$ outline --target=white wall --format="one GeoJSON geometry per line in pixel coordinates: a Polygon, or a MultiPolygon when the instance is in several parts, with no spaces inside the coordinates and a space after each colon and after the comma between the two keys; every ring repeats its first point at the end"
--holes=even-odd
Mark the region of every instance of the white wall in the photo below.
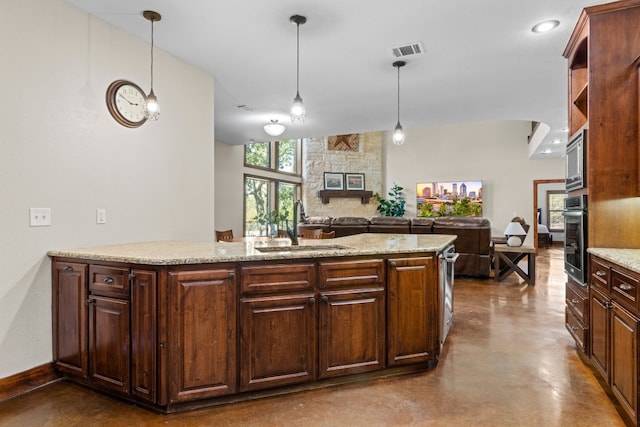
{"type": "MultiPolygon", "coordinates": [[[[155,54],[155,91],[161,103],[161,119],[135,130],[121,127],[108,114],[105,104],[105,90],[112,81],[122,78],[131,80],[147,91],[149,86],[149,45],[59,0],[4,0],[0,5],[0,50],[3,55],[0,84],[0,296],[0,379],[51,361],[51,283],[48,250],[136,241],[168,239],[211,240],[214,221],[213,124],[213,77],[159,50],[155,54]],[[50,207],[54,224],[49,227],[29,227],[29,207],[50,207]],[[106,208],[107,224],[96,225],[96,208],[106,208]]],[[[161,23],[156,26],[156,33],[162,31],[161,23]]]]}
{"type": "MultiPolygon", "coordinates": [[[[533,211],[533,180],[538,179],[549,179],[562,178],[564,174],[563,159],[529,160],[527,154],[527,138],[531,131],[531,124],[527,121],[503,121],[460,124],[416,129],[406,129],[405,145],[396,146],[391,143],[391,132],[386,132],[384,138],[383,175],[385,179],[385,194],[395,182],[405,188],[407,216],[412,217],[416,214],[415,192],[417,182],[483,180],[483,216],[491,221],[493,235],[502,235],[514,213],[526,219],[527,223],[532,224],[536,220],[533,211]]],[[[532,244],[532,233],[528,233],[527,242],[532,244]]]]}
{"type": "MultiPolygon", "coordinates": [[[[542,183],[538,185],[538,206],[541,210],[541,224],[547,224],[547,191],[553,190],[556,191],[565,191],[565,186],[564,182],[562,183],[542,183]]],[[[553,232],[549,234],[551,234],[554,242],[560,242],[564,241],[564,232],[553,232]]]]}
{"type": "Polygon", "coordinates": [[[251,170],[244,168],[244,146],[240,145],[229,145],[219,142],[215,142],[215,230],[225,230],[232,229],[235,236],[242,236],[243,232],[244,186],[243,171],[251,174],[251,170]]]}

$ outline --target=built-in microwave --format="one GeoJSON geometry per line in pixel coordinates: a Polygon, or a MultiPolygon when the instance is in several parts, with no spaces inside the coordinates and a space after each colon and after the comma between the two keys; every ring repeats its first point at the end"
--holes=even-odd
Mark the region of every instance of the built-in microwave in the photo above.
{"type": "Polygon", "coordinates": [[[566,158],[566,191],[570,191],[580,189],[586,187],[587,183],[586,172],[586,153],[585,153],[587,138],[587,128],[582,128],[571,137],[567,145],[566,158]]]}

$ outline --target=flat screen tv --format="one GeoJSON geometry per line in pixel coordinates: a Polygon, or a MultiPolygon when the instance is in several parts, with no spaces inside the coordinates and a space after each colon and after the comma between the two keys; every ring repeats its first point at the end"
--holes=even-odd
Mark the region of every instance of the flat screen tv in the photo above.
{"type": "Polygon", "coordinates": [[[416,189],[416,208],[418,217],[461,216],[482,216],[482,181],[452,181],[430,182],[418,183],[416,189]]]}

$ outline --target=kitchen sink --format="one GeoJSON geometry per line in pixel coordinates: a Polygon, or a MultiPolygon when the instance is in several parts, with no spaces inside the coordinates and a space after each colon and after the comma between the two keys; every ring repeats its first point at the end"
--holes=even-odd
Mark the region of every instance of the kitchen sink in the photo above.
{"type": "Polygon", "coordinates": [[[288,252],[311,251],[326,251],[341,250],[350,249],[350,247],[341,245],[302,245],[298,246],[269,246],[255,247],[255,249],[261,252],[288,252]]]}

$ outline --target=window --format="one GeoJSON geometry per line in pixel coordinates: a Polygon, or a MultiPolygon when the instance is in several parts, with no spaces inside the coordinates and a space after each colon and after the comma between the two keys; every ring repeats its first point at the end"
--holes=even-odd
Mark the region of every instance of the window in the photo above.
{"type": "Polygon", "coordinates": [[[300,145],[300,140],[282,140],[284,141],[264,142],[255,142],[245,145],[245,166],[273,170],[282,173],[300,175],[301,153],[300,145]]]}
{"type": "Polygon", "coordinates": [[[288,227],[292,228],[294,201],[300,198],[301,164],[301,140],[284,140],[272,142],[256,142],[245,145],[245,167],[255,170],[250,174],[245,174],[244,183],[245,192],[244,213],[244,235],[251,236],[274,236],[288,227]]]}
{"type": "Polygon", "coordinates": [[[564,221],[562,213],[564,208],[564,200],[567,196],[563,190],[547,190],[547,226],[550,232],[564,232],[564,221]]]}

